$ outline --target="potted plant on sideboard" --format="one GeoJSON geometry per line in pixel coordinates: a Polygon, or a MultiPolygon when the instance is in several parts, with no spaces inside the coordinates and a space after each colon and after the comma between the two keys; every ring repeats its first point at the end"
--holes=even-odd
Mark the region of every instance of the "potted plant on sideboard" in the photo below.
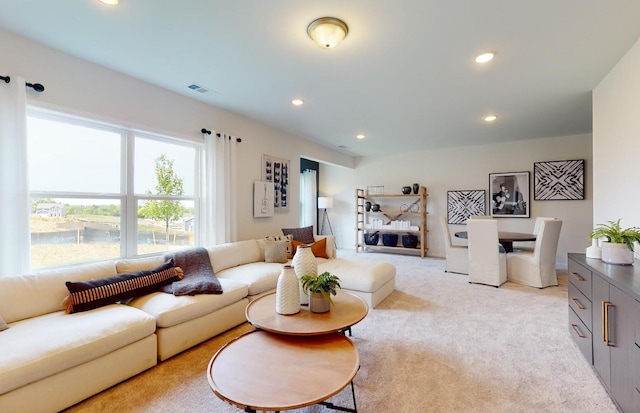
{"type": "Polygon", "coordinates": [[[340,285],[340,280],[337,276],[333,275],[328,272],[325,272],[316,276],[306,275],[302,276],[300,280],[304,292],[309,295],[309,305],[310,311],[317,313],[321,313],[329,311],[333,302],[331,295],[337,295],[337,289],[342,287],[340,285]]]}
{"type": "Polygon", "coordinates": [[[608,221],[608,224],[598,224],[589,235],[589,239],[596,240],[606,238],[606,241],[603,241],[601,246],[602,250],[602,261],[611,264],[633,264],[634,260],[634,245],[636,242],[640,243],[640,228],[633,227],[622,229],[620,225],[620,218],[616,221],[608,221]]]}

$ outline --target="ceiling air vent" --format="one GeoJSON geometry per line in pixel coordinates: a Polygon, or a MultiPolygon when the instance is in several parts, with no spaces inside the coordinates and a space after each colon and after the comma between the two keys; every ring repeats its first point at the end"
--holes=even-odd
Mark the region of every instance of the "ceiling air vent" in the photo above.
{"type": "Polygon", "coordinates": [[[198,92],[201,93],[205,93],[209,92],[209,89],[206,88],[194,83],[194,84],[189,85],[188,88],[198,92]]]}

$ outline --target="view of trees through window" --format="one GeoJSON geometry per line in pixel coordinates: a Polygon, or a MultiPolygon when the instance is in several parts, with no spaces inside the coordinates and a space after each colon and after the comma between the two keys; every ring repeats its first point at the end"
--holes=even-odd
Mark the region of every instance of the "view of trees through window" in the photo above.
{"type": "Polygon", "coordinates": [[[89,125],[64,119],[45,117],[29,117],[28,143],[31,202],[31,218],[30,222],[32,269],[155,253],[192,246],[196,243],[196,189],[200,150],[197,144],[161,139],[128,131],[89,125]],[[134,143],[132,153],[122,153],[129,139],[134,143]],[[134,175],[135,185],[127,184],[121,177],[134,175]]]}

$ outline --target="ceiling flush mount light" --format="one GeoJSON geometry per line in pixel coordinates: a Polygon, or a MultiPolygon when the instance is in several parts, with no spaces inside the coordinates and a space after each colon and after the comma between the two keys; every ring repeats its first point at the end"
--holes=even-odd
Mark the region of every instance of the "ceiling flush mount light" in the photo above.
{"type": "Polygon", "coordinates": [[[115,6],[119,5],[120,1],[118,0],[98,0],[99,2],[104,4],[107,5],[115,6]]]}
{"type": "Polygon", "coordinates": [[[300,99],[294,99],[290,102],[295,106],[300,106],[304,104],[304,100],[300,99]]]}
{"type": "Polygon", "coordinates": [[[478,63],[486,63],[492,60],[495,56],[495,52],[488,52],[478,55],[475,59],[475,61],[478,63]]]}
{"type": "Polygon", "coordinates": [[[341,20],[331,17],[323,17],[315,20],[308,25],[307,32],[310,38],[321,48],[334,48],[344,40],[348,33],[348,26],[341,20]]]}
{"type": "Polygon", "coordinates": [[[484,120],[487,122],[492,122],[496,120],[497,118],[497,116],[495,115],[489,115],[484,118],[484,120]]]}
{"type": "Polygon", "coordinates": [[[359,134],[355,136],[357,137],[355,138],[360,139],[365,139],[366,136],[363,134],[359,134]]]}

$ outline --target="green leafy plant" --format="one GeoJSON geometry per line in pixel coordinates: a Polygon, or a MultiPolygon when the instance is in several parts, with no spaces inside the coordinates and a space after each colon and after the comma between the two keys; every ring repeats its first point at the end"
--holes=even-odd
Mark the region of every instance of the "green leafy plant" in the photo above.
{"type": "Polygon", "coordinates": [[[608,224],[598,224],[590,234],[589,237],[590,240],[597,239],[606,238],[608,242],[615,243],[626,244],[630,251],[634,251],[634,243],[636,242],[640,243],[640,228],[636,227],[633,227],[622,229],[620,225],[620,218],[616,221],[608,221],[608,224]]]}
{"type": "Polygon", "coordinates": [[[325,272],[317,276],[305,275],[300,278],[300,282],[302,283],[302,288],[305,294],[312,293],[321,293],[333,306],[333,301],[330,295],[337,295],[337,288],[341,288],[340,281],[341,281],[337,276],[333,275],[328,272],[325,272]]]}

